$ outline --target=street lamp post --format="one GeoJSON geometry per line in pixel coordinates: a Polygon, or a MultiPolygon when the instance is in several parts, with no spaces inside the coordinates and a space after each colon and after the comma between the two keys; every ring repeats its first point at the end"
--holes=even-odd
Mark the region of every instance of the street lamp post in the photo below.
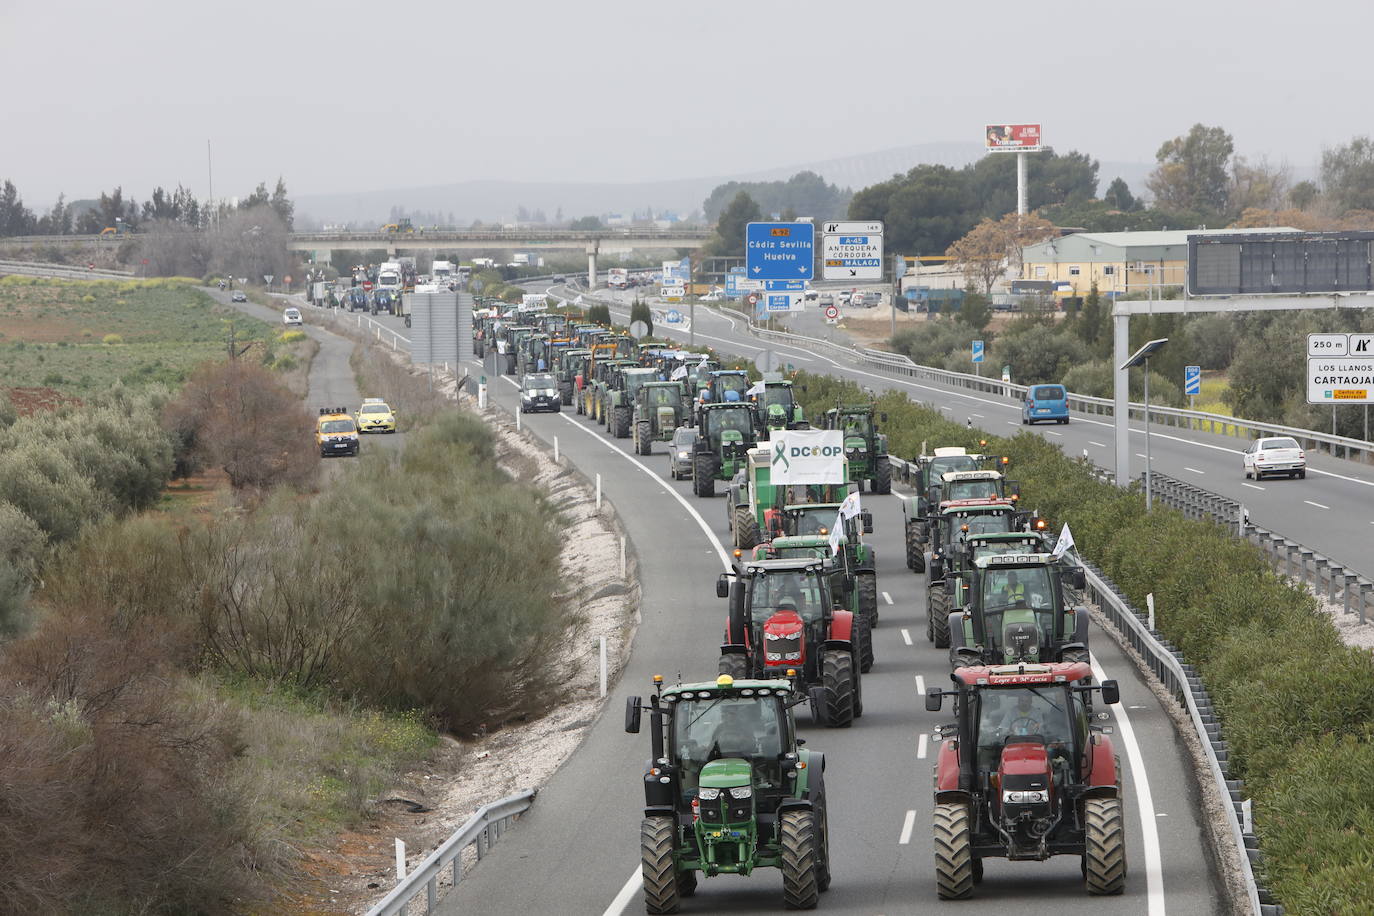
{"type": "MultiPolygon", "coordinates": [[[[1149,341],[1136,351],[1119,369],[1123,371],[1142,365],[1145,373],[1144,382],[1145,464],[1145,492],[1147,513],[1152,510],[1152,483],[1149,398],[1149,357],[1168,342],[1168,337],[1149,341]]],[[[1119,480],[1117,485],[1124,485],[1124,481],[1119,480]]]]}

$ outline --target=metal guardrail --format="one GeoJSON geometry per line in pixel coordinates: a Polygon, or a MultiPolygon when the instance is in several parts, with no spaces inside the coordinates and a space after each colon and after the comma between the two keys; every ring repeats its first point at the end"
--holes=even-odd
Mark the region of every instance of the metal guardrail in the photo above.
{"type": "Polygon", "coordinates": [[[1333,604],[1341,594],[1344,615],[1357,614],[1361,624],[1366,623],[1374,587],[1374,582],[1309,548],[1267,529],[1251,524],[1243,504],[1155,471],[1152,475],[1152,493],[1164,504],[1181,512],[1188,518],[1214,521],[1227,527],[1235,534],[1260,548],[1278,572],[1309,585],[1333,604]]]}
{"type": "Polygon", "coordinates": [[[446,869],[452,868],[452,886],[456,887],[462,879],[461,855],[468,846],[474,846],[479,862],[501,837],[511,822],[530,808],[538,792],[531,789],[483,806],[461,827],[414,869],[385,897],[367,912],[367,916],[408,916],[410,903],[423,891],[425,895],[424,914],[432,913],[437,904],[440,879],[446,869]]]}
{"type": "Polygon", "coordinates": [[[290,243],[357,241],[361,242],[446,241],[612,241],[632,239],[703,241],[711,237],[715,229],[683,227],[679,229],[635,228],[577,231],[572,230],[528,229],[466,229],[417,230],[410,232],[299,232],[290,234],[290,243]]]}
{"type": "Polygon", "coordinates": [[[0,275],[8,274],[63,279],[102,279],[133,280],[138,279],[132,272],[100,269],[90,269],[78,266],[9,260],[0,260],[0,275]]]}
{"type": "MultiPolygon", "coordinates": [[[[1151,404],[1149,410],[1150,423],[1163,426],[1190,429],[1241,439],[1281,435],[1294,437],[1305,449],[1325,451],[1337,458],[1354,459],[1374,463],[1374,442],[1333,435],[1314,430],[1289,427],[1279,424],[1151,404]]],[[[1016,400],[1023,398],[1027,387],[990,378],[915,364],[904,356],[866,348],[854,348],[799,334],[761,329],[750,324],[750,333],[761,339],[774,340],[856,361],[868,367],[906,377],[930,381],[949,387],[964,388],[1016,400]]],[[[1114,401],[1067,391],[1068,409],[1081,413],[1114,417],[1114,401]]],[[[1132,402],[1129,406],[1130,419],[1144,422],[1145,410],[1143,403],[1132,402]]]]}
{"type": "MultiPolygon", "coordinates": [[[[1084,559],[1087,595],[1113,624],[1121,639],[1145,661],[1153,675],[1187,711],[1208,762],[1208,771],[1220,796],[1231,801],[1225,808],[1227,826],[1240,859],[1251,912],[1257,916],[1281,916],[1283,908],[1274,903],[1268,890],[1259,884],[1255,874],[1255,866],[1261,859],[1257,836],[1243,830],[1243,781],[1230,779],[1228,772],[1228,747],[1211,701],[1196,670],[1185,662],[1181,653],[1157,632],[1149,627],[1147,619],[1131,605],[1117,586],[1104,576],[1096,566],[1084,559]]],[[[894,474],[906,483],[911,481],[911,462],[891,457],[894,474]]],[[[1162,475],[1154,474],[1156,488],[1162,475]]]]}

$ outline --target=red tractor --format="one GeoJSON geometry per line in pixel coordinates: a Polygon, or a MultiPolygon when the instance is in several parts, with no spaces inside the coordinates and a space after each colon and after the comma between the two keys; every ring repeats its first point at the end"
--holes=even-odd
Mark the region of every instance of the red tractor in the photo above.
{"type": "Polygon", "coordinates": [[[847,727],[863,713],[861,663],[871,639],[868,620],[836,605],[829,587],[835,572],[830,560],[811,557],[744,561],[717,581],[717,596],[730,599],[730,611],[718,671],[736,678],[787,678],[810,698],[813,719],[829,727],[847,727]]]}
{"type": "Polygon", "coordinates": [[[935,769],[934,844],[937,892],[940,899],[967,899],[983,876],[983,859],[1044,860],[1055,855],[1079,855],[1087,892],[1098,896],[1122,893],[1127,870],[1119,763],[1110,738],[1111,727],[1093,724],[1092,693],[1099,690],[1104,704],[1119,703],[1119,686],[1111,679],[1094,686],[1090,666],[1083,662],[1049,664],[1020,664],[956,669],[951,676],[955,690],[928,689],[926,710],[939,712],[944,695],[955,696],[956,722],[939,729],[944,739],[935,769]]]}

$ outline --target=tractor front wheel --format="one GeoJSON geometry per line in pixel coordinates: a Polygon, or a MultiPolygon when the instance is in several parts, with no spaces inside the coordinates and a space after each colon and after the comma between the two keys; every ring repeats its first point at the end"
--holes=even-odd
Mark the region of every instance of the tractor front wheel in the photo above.
{"type": "Polygon", "coordinates": [[[646,910],[649,914],[669,914],[678,912],[680,903],[678,878],[674,856],[675,825],[672,817],[656,817],[644,817],[641,826],[642,879],[646,910]]]}
{"type": "Polygon", "coordinates": [[[1087,891],[1093,895],[1116,895],[1123,893],[1126,874],[1126,857],[1124,843],[1124,821],[1119,798],[1099,798],[1086,800],[1084,812],[1086,850],[1083,858],[1087,891]]]}
{"type": "Polygon", "coordinates": [[[694,456],[693,467],[693,492],[699,497],[714,497],[714,479],[712,473],[712,461],[710,456],[704,455],[694,456]]]}
{"type": "Polygon", "coordinates": [[[721,654],[718,664],[718,675],[727,675],[736,680],[748,679],[749,675],[749,661],[746,655],[735,653],[721,654]]]}
{"type": "Polygon", "coordinates": [[[948,595],[945,593],[942,582],[928,587],[928,611],[930,618],[930,632],[936,648],[947,649],[950,645],[950,639],[948,609],[948,595]]]}
{"type": "Polygon", "coordinates": [[[940,899],[965,899],[971,896],[974,883],[974,872],[971,851],[971,832],[968,808],[964,804],[935,804],[933,819],[934,847],[937,887],[937,893],[940,899]]]}
{"type": "Polygon", "coordinates": [[[872,484],[872,493],[884,495],[891,493],[891,482],[892,472],[890,460],[886,455],[875,459],[875,474],[872,484]]]}
{"type": "Polygon", "coordinates": [[[822,663],[823,681],[826,704],[826,726],[831,727],[851,727],[854,717],[855,683],[854,660],[851,651],[840,649],[829,649],[824,652],[822,663]]]}
{"type": "Polygon", "coordinates": [[[858,607],[860,612],[868,621],[871,626],[876,626],[879,617],[876,573],[862,572],[857,575],[858,593],[858,607]]]}
{"type": "Polygon", "coordinates": [[[794,809],[784,811],[780,818],[781,869],[783,874],[784,894],[784,903],[787,909],[815,909],[819,899],[816,827],[814,812],[810,810],[794,809]]]}
{"type": "Polygon", "coordinates": [[[637,453],[641,455],[650,455],[652,452],[651,424],[647,421],[640,421],[635,424],[635,445],[637,453]]]}
{"type": "Polygon", "coordinates": [[[697,889],[697,876],[694,870],[680,872],[677,880],[679,897],[690,897],[694,895],[697,889]]]}
{"type": "Polygon", "coordinates": [[[735,507],[732,527],[734,539],[734,546],[744,550],[751,549],[759,543],[760,537],[758,521],[749,505],[740,505],[735,507]]]}

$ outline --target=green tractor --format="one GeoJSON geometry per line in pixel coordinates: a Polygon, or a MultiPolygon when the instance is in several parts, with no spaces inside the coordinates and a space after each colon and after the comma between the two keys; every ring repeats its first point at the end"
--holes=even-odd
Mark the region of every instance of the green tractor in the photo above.
{"type": "Polygon", "coordinates": [[[749,450],[746,462],[738,468],[727,490],[727,518],[735,548],[748,549],[764,540],[784,533],[781,511],[790,504],[824,503],[835,506],[848,495],[849,484],[844,481],[828,484],[774,484],[771,480],[772,452],[769,447],[761,446],[749,450]]]}
{"type": "Polygon", "coordinates": [[[611,427],[611,419],[609,411],[610,401],[608,394],[613,385],[613,380],[619,372],[625,369],[638,367],[637,361],[629,358],[612,358],[605,355],[607,351],[603,351],[593,366],[589,384],[585,392],[585,397],[588,403],[587,413],[590,417],[609,431],[611,427]]]}
{"type": "MultiPolygon", "coordinates": [[[[878,595],[876,576],[876,554],[872,546],[863,540],[862,535],[874,533],[872,511],[862,510],[842,519],[843,529],[835,540],[838,550],[839,569],[843,572],[845,604],[850,610],[866,618],[871,626],[876,626],[879,618],[878,595]]],[[[808,540],[831,547],[832,527],[840,516],[841,503],[818,503],[814,504],[784,506],[780,514],[782,537],[774,537],[774,543],[783,540],[797,546],[808,540]]]]}
{"type": "Polygon", "coordinates": [[[763,380],[749,389],[747,395],[757,412],[757,423],[765,438],[774,430],[808,428],[803,408],[796,401],[793,383],[783,379],[779,373],[765,373],[763,380]]]}
{"type": "MultiPolygon", "coordinates": [[[[992,664],[1064,662],[1089,662],[1088,633],[1089,614],[1086,607],[1068,605],[1064,586],[1081,590],[1084,585],[1083,569],[1049,553],[1002,552],[998,543],[999,552],[976,556],[965,572],[952,582],[951,592],[954,611],[948,620],[951,637],[950,660],[953,668],[992,664]]],[[[999,539],[1027,539],[1028,535],[1001,535],[999,539]]],[[[970,552],[976,554],[980,546],[975,539],[970,552]]]]}
{"type": "Polygon", "coordinates": [[[645,385],[656,381],[658,376],[657,370],[629,363],[617,365],[608,372],[602,395],[604,402],[602,413],[608,432],[616,438],[629,438],[634,430],[634,411],[638,390],[645,385]]]}
{"type": "Polygon", "coordinates": [[[686,424],[686,406],[683,400],[682,386],[677,381],[655,381],[644,382],[637,389],[634,402],[633,431],[635,451],[641,455],[651,455],[654,441],[672,441],[676,430],[686,424]]]}
{"type": "MultiPolygon", "coordinates": [[[[933,516],[941,502],[952,499],[969,498],[972,491],[988,489],[974,481],[1001,479],[972,477],[959,485],[954,496],[946,493],[946,476],[982,473],[985,463],[996,461],[997,467],[1004,469],[1009,466],[1009,458],[995,459],[982,454],[969,454],[963,447],[942,447],[934,450],[934,455],[918,457],[912,481],[915,494],[898,496],[903,512],[907,567],[918,573],[924,571],[923,555],[928,542],[933,516]]],[[[1016,482],[1004,482],[994,485],[995,494],[1000,497],[1009,493],[1020,493],[1016,482]]]]}
{"type": "Polygon", "coordinates": [[[575,381],[582,357],[591,355],[590,349],[569,346],[554,351],[553,373],[557,381],[562,405],[567,406],[572,406],[575,386],[575,381]]]}
{"type": "MultiPolygon", "coordinates": [[[[877,431],[873,403],[837,404],[836,407],[825,411],[825,429],[843,431],[845,453],[849,463],[851,479],[862,489],[865,481],[869,483],[871,491],[876,494],[891,494],[891,468],[886,435],[877,431]]],[[[876,419],[886,423],[886,414],[877,414],[876,419]]]]}
{"type": "Polygon", "coordinates": [[[962,543],[965,538],[984,533],[1023,531],[1027,520],[1011,500],[982,499],[942,502],[931,526],[932,535],[927,570],[927,637],[938,648],[947,649],[950,645],[949,617],[953,595],[948,581],[964,573],[970,558],[962,543]]]}
{"type": "Polygon", "coordinates": [[[644,776],[645,806],[641,829],[641,868],[646,911],[651,914],[678,913],[681,898],[695,894],[699,874],[708,878],[724,874],[748,875],[759,868],[777,868],[782,872],[783,904],[790,909],[812,909],[831,882],[824,754],[799,745],[792,708],[808,699],[785,680],[745,680],[723,675],[710,682],[664,687],[658,675],[647,705],[638,697],[627,698],[625,730],[632,734],[640,733],[643,711],[649,711],[651,758],[644,776]]]}
{"type": "Polygon", "coordinates": [[[746,402],[706,404],[699,406],[698,428],[699,433],[693,445],[693,491],[699,497],[713,497],[715,480],[729,480],[747,463],[749,450],[757,444],[756,433],[753,422],[753,408],[746,402]]]}

